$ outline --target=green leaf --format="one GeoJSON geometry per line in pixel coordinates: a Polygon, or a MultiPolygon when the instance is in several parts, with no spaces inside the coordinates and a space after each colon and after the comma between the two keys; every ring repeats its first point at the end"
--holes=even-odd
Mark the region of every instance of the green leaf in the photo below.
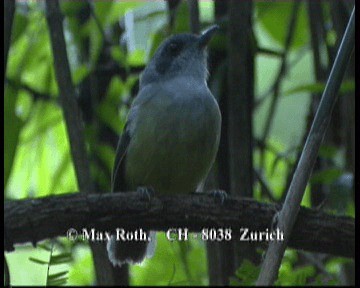
{"type": "Polygon", "coordinates": [[[214,22],[214,18],[215,12],[214,14],[215,6],[215,5],[213,1],[199,1],[199,7],[200,17],[200,21],[203,22],[213,23],[214,22]]]}
{"type": "Polygon", "coordinates": [[[107,94],[106,97],[105,102],[112,105],[116,105],[116,107],[119,103],[120,96],[121,96],[125,93],[124,88],[124,84],[122,80],[119,76],[113,76],[110,83],[108,86],[107,94]]]}
{"type": "Polygon", "coordinates": [[[334,168],[330,168],[330,169],[323,170],[318,172],[315,172],[312,176],[310,180],[310,183],[315,184],[330,184],[332,183],[342,175],[342,171],[339,169],[334,168]]]}
{"type": "Polygon", "coordinates": [[[117,107],[107,102],[103,102],[98,106],[96,111],[100,121],[101,121],[116,132],[116,133],[120,133],[120,127],[118,119],[118,114],[117,107]]]}
{"type": "MultiPolygon", "coordinates": [[[[128,11],[133,10],[133,11],[145,5],[146,4],[142,1],[114,1],[113,4],[112,8],[109,12],[106,19],[107,23],[113,24],[119,21],[128,11]]],[[[105,1],[96,1],[96,3],[102,3],[105,1]]]]}
{"type": "Polygon", "coordinates": [[[338,148],[336,146],[326,145],[322,145],[319,150],[319,157],[327,159],[331,159],[335,157],[338,152],[338,148]]]}
{"type": "Polygon", "coordinates": [[[95,14],[98,19],[103,27],[103,28],[107,21],[109,12],[112,11],[113,7],[113,2],[111,1],[94,1],[93,4],[94,4],[94,8],[95,14]]]}
{"type": "Polygon", "coordinates": [[[91,66],[95,66],[99,57],[102,48],[104,44],[103,37],[96,24],[94,18],[89,18],[91,19],[87,21],[87,23],[82,26],[80,32],[83,38],[89,37],[90,39],[90,57],[91,63],[90,61],[91,66]]]}
{"type": "Polygon", "coordinates": [[[240,281],[241,285],[247,286],[252,285],[254,284],[257,279],[260,272],[260,266],[255,265],[250,261],[246,259],[242,262],[242,263],[240,267],[236,270],[235,275],[236,276],[238,281],[240,281]]]}
{"type": "Polygon", "coordinates": [[[49,195],[55,194],[58,189],[59,189],[61,181],[63,180],[63,176],[66,174],[68,169],[71,164],[71,158],[69,153],[65,153],[62,157],[62,159],[55,171],[51,188],[49,189],[50,193],[49,195]]]}
{"type": "Polygon", "coordinates": [[[45,265],[45,264],[48,265],[49,263],[45,261],[31,257],[28,258],[28,259],[33,262],[38,264],[45,265]]]}
{"type": "Polygon", "coordinates": [[[54,280],[48,280],[47,285],[50,286],[58,286],[65,285],[67,282],[68,278],[66,277],[64,278],[62,278],[54,280]]]}
{"type": "Polygon", "coordinates": [[[108,145],[100,144],[96,146],[96,153],[103,163],[111,172],[113,164],[115,157],[115,153],[114,149],[110,146],[108,145]]]}
{"type": "Polygon", "coordinates": [[[117,46],[113,46],[112,48],[111,46],[111,55],[114,60],[118,63],[123,66],[126,66],[127,64],[126,60],[126,56],[124,52],[122,51],[121,47],[117,46]]]}
{"type": "Polygon", "coordinates": [[[127,60],[130,66],[142,66],[146,64],[146,54],[144,50],[143,50],[138,49],[128,54],[127,60]]]}
{"type": "Polygon", "coordinates": [[[62,13],[66,16],[71,17],[78,16],[77,14],[81,12],[87,5],[88,4],[84,1],[60,1],[60,5],[62,13]]]}
{"type": "Polygon", "coordinates": [[[337,277],[334,274],[334,278],[330,278],[329,280],[329,277],[322,274],[319,274],[315,276],[315,280],[309,283],[312,286],[321,286],[319,287],[328,286],[341,286],[341,284],[339,280],[335,278],[337,277]]]}
{"type": "Polygon", "coordinates": [[[23,134],[22,135],[20,141],[21,145],[27,144],[30,142],[40,138],[41,137],[46,134],[57,125],[59,125],[63,120],[62,115],[60,114],[56,114],[51,118],[45,118],[43,122],[38,121],[38,119],[32,123],[30,128],[30,131],[23,134]]]}
{"type": "MultiPolygon", "coordinates": [[[[302,85],[298,86],[287,91],[285,91],[284,95],[286,96],[294,94],[303,93],[305,92],[310,93],[319,94],[323,93],[323,92],[325,88],[325,83],[321,82],[317,82],[317,83],[302,85]]],[[[339,92],[342,94],[353,92],[355,92],[355,81],[353,80],[346,80],[341,84],[339,92]]]]}
{"type": "MultiPolygon", "coordinates": [[[[283,46],[285,43],[286,36],[293,8],[294,2],[292,1],[278,1],[274,2],[262,1],[256,1],[256,8],[257,18],[263,29],[278,43],[283,46]]],[[[293,33],[294,33],[291,48],[297,49],[309,42],[308,19],[305,3],[301,3],[299,8],[297,17],[296,26],[293,33]]]]}
{"type": "Polygon", "coordinates": [[[103,26],[115,24],[117,22],[124,16],[127,11],[136,9],[136,8],[145,4],[140,1],[118,1],[120,2],[114,1],[94,1],[95,12],[96,16],[99,20],[103,26]]]}
{"type": "Polygon", "coordinates": [[[16,10],[14,20],[14,22],[12,26],[12,32],[11,30],[12,36],[11,34],[12,42],[16,42],[19,37],[25,32],[29,21],[29,18],[23,13],[19,12],[17,8],[16,10]]]}
{"type": "Polygon", "coordinates": [[[78,66],[77,68],[72,75],[72,79],[74,84],[76,85],[83,81],[90,73],[90,71],[89,67],[85,64],[78,66]]]}
{"type": "Polygon", "coordinates": [[[54,274],[48,275],[48,280],[54,280],[60,278],[65,275],[68,274],[69,271],[62,271],[64,272],[59,272],[54,274]]]}
{"type": "Polygon", "coordinates": [[[89,286],[96,282],[95,277],[96,273],[94,271],[93,259],[92,254],[88,245],[79,245],[73,248],[73,252],[75,260],[69,268],[69,277],[68,284],[74,286],[89,286]]]}
{"type": "Polygon", "coordinates": [[[310,277],[313,277],[315,274],[315,270],[314,266],[310,265],[306,265],[308,266],[299,267],[295,269],[291,269],[291,268],[286,271],[283,270],[279,272],[279,276],[278,280],[273,284],[278,285],[287,285],[298,286],[302,286],[306,285],[310,277]]]}
{"type": "Polygon", "coordinates": [[[41,244],[37,244],[37,247],[44,249],[46,251],[51,252],[52,250],[52,248],[48,245],[45,243],[39,243],[41,244]]]}
{"type": "Polygon", "coordinates": [[[70,253],[61,253],[63,254],[56,255],[52,255],[51,259],[50,260],[50,265],[57,265],[71,262],[72,260],[72,254],[70,253]]]}
{"type": "Polygon", "coordinates": [[[181,1],[177,8],[176,12],[174,29],[173,33],[181,33],[190,31],[190,27],[189,14],[188,4],[184,1],[181,1]]]}
{"type": "Polygon", "coordinates": [[[149,45],[149,53],[148,51],[149,58],[153,57],[153,56],[160,45],[166,38],[165,32],[164,34],[162,30],[161,30],[157,32],[152,34],[151,37],[151,45],[149,45]]]}

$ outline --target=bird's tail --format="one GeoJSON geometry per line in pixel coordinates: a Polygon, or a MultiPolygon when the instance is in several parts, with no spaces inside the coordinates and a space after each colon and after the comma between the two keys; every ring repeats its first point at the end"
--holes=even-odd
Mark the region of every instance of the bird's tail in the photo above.
{"type": "Polygon", "coordinates": [[[111,263],[115,266],[120,266],[124,264],[140,264],[145,258],[151,258],[154,254],[156,243],[156,232],[150,231],[149,235],[151,239],[151,242],[137,241],[129,241],[125,242],[121,241],[117,241],[116,236],[112,235],[111,239],[108,241],[107,246],[108,256],[111,263]]]}

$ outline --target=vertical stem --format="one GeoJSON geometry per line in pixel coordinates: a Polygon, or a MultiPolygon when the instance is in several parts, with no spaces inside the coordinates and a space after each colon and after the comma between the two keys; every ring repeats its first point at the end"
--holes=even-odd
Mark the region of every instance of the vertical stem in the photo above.
{"type": "MultiPolygon", "coordinates": [[[[229,167],[228,163],[229,159],[228,152],[229,148],[228,141],[228,111],[227,106],[228,96],[227,89],[228,91],[226,59],[227,55],[226,51],[215,50],[213,51],[210,50],[210,56],[212,73],[209,75],[214,75],[215,70],[219,77],[217,80],[219,83],[219,89],[213,94],[217,98],[222,116],[221,131],[221,138],[216,162],[217,166],[217,179],[218,184],[216,187],[223,189],[226,191],[230,191],[229,174],[229,167]]],[[[228,283],[228,276],[232,270],[228,268],[228,266],[233,267],[232,262],[235,254],[228,247],[232,247],[231,243],[224,243],[207,242],[207,254],[209,281],[210,286],[224,285],[228,283]]],[[[216,23],[221,23],[222,18],[226,17],[228,9],[229,1],[227,0],[215,0],[215,19],[216,23]]],[[[224,33],[222,29],[218,33],[224,33]]]]}
{"type": "Polygon", "coordinates": [[[200,30],[199,10],[199,5],[198,0],[188,0],[190,18],[190,22],[191,32],[195,34],[198,34],[200,30]]]}
{"type": "MultiPolygon", "coordinates": [[[[252,38],[252,23],[253,3],[249,0],[244,1],[232,0],[229,4],[228,49],[228,122],[230,193],[243,197],[253,197],[253,140],[252,123],[254,92],[254,50],[252,38]]],[[[232,273],[227,275],[228,279],[241,264],[244,259],[248,259],[256,263],[260,260],[255,250],[255,246],[248,243],[239,243],[233,242],[230,248],[229,254],[233,257],[232,264],[228,272],[232,273]]],[[[229,262],[227,258],[225,261],[229,262]]]]}
{"type": "Polygon", "coordinates": [[[240,193],[244,197],[252,197],[252,173],[252,129],[253,87],[253,50],[251,44],[251,35],[252,1],[238,1],[234,0],[230,2],[229,16],[228,47],[228,82],[229,92],[228,106],[229,112],[229,135],[230,169],[231,185],[230,189],[231,193],[240,193]]]}

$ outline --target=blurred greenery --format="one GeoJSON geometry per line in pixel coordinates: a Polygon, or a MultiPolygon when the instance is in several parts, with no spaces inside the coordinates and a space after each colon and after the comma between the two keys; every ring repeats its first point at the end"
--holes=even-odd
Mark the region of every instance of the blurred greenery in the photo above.
{"type": "MultiPolygon", "coordinates": [[[[8,60],[4,98],[4,186],[5,199],[20,199],[76,192],[78,188],[70,153],[68,137],[59,99],[52,58],[52,53],[43,5],[36,1],[18,1],[17,5],[8,60]]],[[[118,135],[124,127],[128,105],[134,95],[139,75],[130,70],[145,65],[158,46],[168,35],[166,5],[161,1],[94,1],[92,15],[81,22],[79,16],[86,6],[85,2],[63,1],[61,7],[65,17],[64,26],[73,80],[78,90],[97,70],[105,49],[113,61],[125,69],[126,78],[114,73],[109,81],[104,96],[98,101],[94,113],[98,124],[87,123],[86,133],[89,151],[99,158],[103,170],[94,164],[92,168],[95,180],[102,187],[109,187],[111,171],[116,148],[107,143],[96,140],[99,135],[98,126],[102,125],[118,135]],[[124,34],[116,38],[119,28],[124,34]],[[83,56],[89,50],[88,58],[83,56]]],[[[282,200],[290,165],[294,165],[307,128],[307,122],[312,93],[321,93],[325,84],[315,81],[307,10],[304,2],[300,7],[293,42],[288,53],[288,67],[280,89],[280,97],[270,134],[266,142],[270,148],[265,150],[265,164],[263,174],[275,200],[282,200]]],[[[167,241],[162,232],[157,234],[158,243],[155,256],[139,266],[131,267],[132,285],[208,285],[205,243],[195,240],[180,244],[167,241]]],[[[255,2],[254,31],[259,46],[282,52],[292,9],[292,2],[255,2]]],[[[46,285],[47,266],[32,262],[29,258],[49,260],[49,252],[39,247],[34,248],[29,245],[16,246],[16,252],[6,253],[11,274],[12,285],[46,285]]],[[[274,82],[280,65],[280,58],[269,55],[257,54],[255,60],[255,98],[260,101],[254,112],[254,138],[261,138],[271,99],[267,92],[274,82]]],[[[68,243],[67,239],[59,238],[63,246],[56,247],[55,252],[71,251],[73,257],[66,263],[50,267],[53,274],[67,271],[67,285],[92,285],[95,280],[92,257],[88,245],[68,243]]],[[[298,265],[297,251],[289,250],[285,254],[277,285],[302,285],[309,284],[321,285],[324,276],[312,265],[298,265]]],[[[321,152],[324,158],[341,160],[334,167],[315,173],[311,179],[312,183],[331,185],[344,173],[344,154],[335,147],[323,146],[321,152]]],[[[252,285],[260,269],[250,262],[244,262],[232,280],[233,285],[252,285]]],[[[190,31],[188,5],[183,1],[177,11],[173,33],[190,31]]],[[[200,19],[203,28],[214,22],[214,3],[210,1],[200,1],[200,19]]],[[[325,261],[332,278],[327,284],[338,284],[340,269],[343,259],[330,257],[325,261]]],[[[341,94],[354,92],[355,87],[354,80],[346,80],[342,87],[341,94]]],[[[254,198],[260,201],[270,201],[262,193],[258,182],[254,187],[254,198]]],[[[355,216],[353,201],[345,201],[346,213],[355,216]]],[[[258,147],[254,152],[254,166],[259,168],[261,156],[258,147]]],[[[302,205],[311,206],[310,190],[308,186],[302,205]]],[[[219,38],[214,48],[226,50],[226,43],[219,38]]]]}

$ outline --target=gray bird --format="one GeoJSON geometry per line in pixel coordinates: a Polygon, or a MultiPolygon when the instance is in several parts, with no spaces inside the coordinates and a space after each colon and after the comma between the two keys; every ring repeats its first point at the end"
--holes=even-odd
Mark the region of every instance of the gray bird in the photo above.
{"type": "MultiPolygon", "coordinates": [[[[112,180],[112,191],[127,191],[145,187],[151,188],[157,193],[165,193],[169,194],[196,191],[203,183],[215,159],[219,144],[221,125],[221,114],[217,103],[209,89],[206,82],[208,74],[206,46],[214,34],[218,30],[218,26],[212,26],[199,36],[194,34],[179,34],[168,38],[160,46],[143,72],[140,81],[139,92],[130,109],[125,127],[117,148],[112,180]]],[[[114,235],[107,245],[109,258],[113,265],[132,264],[140,263],[144,260],[145,256],[150,257],[154,254],[155,244],[155,233],[151,233],[151,242],[126,242],[116,241],[114,235]]]]}

